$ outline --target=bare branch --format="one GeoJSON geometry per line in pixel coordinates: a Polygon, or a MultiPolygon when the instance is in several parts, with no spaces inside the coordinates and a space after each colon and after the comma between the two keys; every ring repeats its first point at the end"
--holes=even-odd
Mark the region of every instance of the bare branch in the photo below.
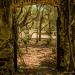
{"type": "MultiPolygon", "coordinates": [[[[30,12],[31,12],[31,7],[33,6],[30,6],[27,13],[26,14],[23,21],[18,25],[23,25],[24,25],[27,19],[30,12]]],[[[23,26],[21,26],[21,27],[22,27],[23,26]]]]}
{"type": "Polygon", "coordinates": [[[16,18],[17,20],[19,18],[23,10],[23,3],[22,3],[20,12],[16,18]]]}

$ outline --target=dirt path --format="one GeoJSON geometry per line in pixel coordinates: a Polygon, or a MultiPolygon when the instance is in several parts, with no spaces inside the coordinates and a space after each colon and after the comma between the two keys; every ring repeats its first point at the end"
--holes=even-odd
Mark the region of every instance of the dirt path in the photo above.
{"type": "Polygon", "coordinates": [[[55,61],[55,53],[54,55],[52,49],[47,48],[45,47],[46,48],[39,47],[35,48],[37,47],[28,47],[28,52],[27,54],[25,48],[20,48],[21,52],[21,58],[18,58],[18,64],[22,64],[21,60],[23,59],[23,63],[25,63],[26,67],[32,68],[36,68],[40,66],[42,63],[42,62],[46,61],[50,62],[50,63],[55,61]]]}

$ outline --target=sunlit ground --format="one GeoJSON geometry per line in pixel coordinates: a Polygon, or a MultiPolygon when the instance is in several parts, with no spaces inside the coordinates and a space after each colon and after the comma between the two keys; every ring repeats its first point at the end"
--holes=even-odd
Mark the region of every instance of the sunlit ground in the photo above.
{"type": "Polygon", "coordinates": [[[36,68],[42,65],[43,65],[42,68],[43,66],[47,67],[49,66],[45,66],[49,63],[51,63],[55,62],[56,64],[55,59],[56,61],[55,57],[56,59],[56,54],[53,53],[52,49],[51,49],[44,47],[28,47],[28,51],[27,53],[25,48],[20,48],[21,52],[18,59],[18,65],[23,64],[25,64],[25,67],[30,68],[36,68]]]}

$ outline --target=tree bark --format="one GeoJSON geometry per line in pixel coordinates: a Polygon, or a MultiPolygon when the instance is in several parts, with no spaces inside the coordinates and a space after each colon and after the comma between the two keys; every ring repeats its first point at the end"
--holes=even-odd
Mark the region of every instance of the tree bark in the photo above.
{"type": "Polygon", "coordinates": [[[18,44],[17,45],[18,38],[17,29],[17,25],[15,17],[15,9],[13,10],[12,23],[12,33],[13,43],[14,55],[14,66],[16,72],[17,70],[17,56],[18,44]]]}
{"type": "Polygon", "coordinates": [[[67,0],[61,0],[60,3],[61,4],[59,8],[58,9],[58,14],[57,27],[57,63],[58,69],[62,71],[66,71],[68,69],[70,58],[69,60],[70,56],[69,54],[70,50],[70,44],[69,39],[70,41],[69,35],[69,31],[68,33],[69,27],[69,4],[68,6],[69,1],[67,0]]]}
{"type": "MultiPolygon", "coordinates": [[[[41,31],[42,25],[43,13],[43,9],[42,12],[40,19],[39,30],[39,41],[41,41],[41,31]]],[[[40,10],[39,9],[39,11],[40,11],[40,10]]]]}

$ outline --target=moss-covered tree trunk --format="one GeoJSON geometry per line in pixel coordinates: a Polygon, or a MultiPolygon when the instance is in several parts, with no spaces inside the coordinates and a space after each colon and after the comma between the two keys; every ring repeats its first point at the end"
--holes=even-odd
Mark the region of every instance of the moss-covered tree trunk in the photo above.
{"type": "Polygon", "coordinates": [[[6,75],[4,74],[8,75],[11,74],[12,75],[13,69],[13,55],[12,50],[11,37],[11,30],[10,25],[11,27],[10,23],[11,25],[10,20],[11,19],[10,14],[11,14],[10,11],[11,0],[0,0],[0,75],[6,75]],[[1,66],[1,64],[2,64],[2,65],[1,66]]]}
{"type": "Polygon", "coordinates": [[[16,20],[17,22],[17,20],[15,16],[16,12],[16,8],[14,7],[12,11],[13,11],[12,16],[12,32],[13,44],[14,57],[14,68],[16,73],[17,69],[17,56],[18,44],[18,33],[17,24],[16,20]]]}
{"type": "Polygon", "coordinates": [[[70,21],[71,19],[70,24],[71,36],[71,47],[70,56],[70,60],[69,71],[74,71],[75,73],[75,5],[74,0],[71,0],[70,9],[70,14],[71,16],[70,21]]]}
{"type": "Polygon", "coordinates": [[[58,47],[57,53],[58,53],[57,57],[58,69],[62,71],[64,71],[68,70],[70,61],[70,44],[69,31],[69,0],[60,0],[60,7],[58,9],[58,15],[57,26],[57,30],[58,34],[57,35],[58,37],[57,42],[58,40],[57,45],[57,49],[58,47]]]}

